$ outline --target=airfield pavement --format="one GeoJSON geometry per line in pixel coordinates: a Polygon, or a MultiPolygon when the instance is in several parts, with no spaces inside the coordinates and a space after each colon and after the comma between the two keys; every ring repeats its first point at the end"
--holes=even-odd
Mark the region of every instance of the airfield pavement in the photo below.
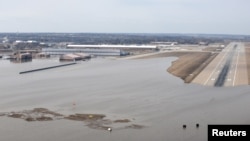
{"type": "Polygon", "coordinates": [[[215,87],[229,86],[248,85],[250,81],[250,45],[246,43],[234,42],[228,44],[225,48],[217,47],[208,47],[201,50],[200,49],[196,50],[189,50],[165,51],[152,54],[137,56],[129,57],[132,59],[145,59],[167,57],[178,57],[178,59],[172,62],[172,65],[166,70],[170,73],[184,80],[185,83],[194,83],[207,86],[217,86],[215,87]],[[219,53],[217,49],[221,50],[219,53]]]}
{"type": "Polygon", "coordinates": [[[195,83],[210,86],[231,86],[244,85],[248,85],[248,73],[246,55],[245,51],[245,47],[243,43],[238,43],[232,42],[220,52],[217,56],[191,83],[195,83]]]}

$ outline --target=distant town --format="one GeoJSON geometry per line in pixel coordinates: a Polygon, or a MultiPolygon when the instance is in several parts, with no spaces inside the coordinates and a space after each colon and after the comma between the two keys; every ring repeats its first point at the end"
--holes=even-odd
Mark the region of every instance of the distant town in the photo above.
{"type": "Polygon", "coordinates": [[[246,42],[250,41],[250,36],[242,35],[217,35],[195,34],[126,34],[119,33],[121,34],[89,33],[0,33],[0,58],[5,59],[24,60],[28,60],[34,58],[47,58],[53,55],[59,55],[61,60],[68,60],[72,61],[88,59],[94,56],[122,56],[142,54],[156,52],[162,50],[175,50],[180,48],[180,46],[209,46],[222,47],[233,41],[246,42]]]}

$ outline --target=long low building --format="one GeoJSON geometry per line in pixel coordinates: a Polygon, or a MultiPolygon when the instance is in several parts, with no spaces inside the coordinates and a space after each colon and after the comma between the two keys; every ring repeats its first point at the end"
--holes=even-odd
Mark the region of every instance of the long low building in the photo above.
{"type": "Polygon", "coordinates": [[[121,49],[157,49],[157,46],[151,45],[67,45],[67,48],[106,48],[121,49]]]}
{"type": "Polygon", "coordinates": [[[77,49],[63,49],[47,48],[43,48],[42,51],[43,53],[51,55],[62,55],[72,53],[85,53],[90,55],[99,56],[121,56],[126,55],[128,54],[118,49],[93,49],[95,48],[91,49],[87,48],[77,49]]]}

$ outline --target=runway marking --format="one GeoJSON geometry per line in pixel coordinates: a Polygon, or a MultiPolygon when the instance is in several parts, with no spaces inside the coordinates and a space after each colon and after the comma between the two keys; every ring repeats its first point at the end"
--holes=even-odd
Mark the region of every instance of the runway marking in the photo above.
{"type": "Polygon", "coordinates": [[[228,50],[229,50],[228,48],[226,53],[226,50],[224,55],[216,66],[215,68],[209,76],[207,80],[205,81],[204,85],[207,85],[208,82],[214,73],[217,68],[221,65],[221,63],[225,57],[229,52],[228,50]]]}
{"type": "Polygon", "coordinates": [[[237,58],[235,71],[234,76],[233,82],[233,86],[235,86],[235,83],[237,70],[238,66],[237,68],[238,64],[239,52],[241,51],[238,50],[237,58]]]}

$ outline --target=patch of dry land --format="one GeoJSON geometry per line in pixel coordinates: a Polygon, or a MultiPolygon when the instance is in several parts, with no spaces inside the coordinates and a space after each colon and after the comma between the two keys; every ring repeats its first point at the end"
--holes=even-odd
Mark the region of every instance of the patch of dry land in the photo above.
{"type": "Polygon", "coordinates": [[[245,49],[246,59],[247,63],[246,61],[247,64],[247,68],[248,78],[248,83],[250,86],[250,43],[245,43],[245,49]]]}
{"type": "Polygon", "coordinates": [[[154,55],[146,57],[142,57],[139,59],[149,58],[168,57],[177,57],[179,58],[175,61],[173,61],[171,67],[168,68],[167,71],[172,74],[183,79],[185,83],[190,83],[206,66],[216,57],[218,53],[208,52],[201,52],[193,51],[195,52],[189,51],[175,51],[171,52],[167,52],[161,53],[154,55]]]}
{"type": "Polygon", "coordinates": [[[127,128],[134,129],[141,129],[145,127],[146,126],[135,124],[133,124],[131,120],[127,119],[117,119],[115,120],[105,119],[106,115],[100,114],[80,114],[78,113],[70,115],[65,115],[52,111],[49,110],[45,108],[35,108],[32,110],[27,110],[15,112],[12,112],[0,113],[0,116],[5,117],[15,118],[24,120],[28,122],[43,121],[47,121],[60,120],[65,119],[63,120],[80,121],[86,123],[86,126],[93,129],[108,130],[108,128],[112,128],[113,123],[114,124],[122,123],[125,125],[120,129],[129,129],[127,128]]]}

